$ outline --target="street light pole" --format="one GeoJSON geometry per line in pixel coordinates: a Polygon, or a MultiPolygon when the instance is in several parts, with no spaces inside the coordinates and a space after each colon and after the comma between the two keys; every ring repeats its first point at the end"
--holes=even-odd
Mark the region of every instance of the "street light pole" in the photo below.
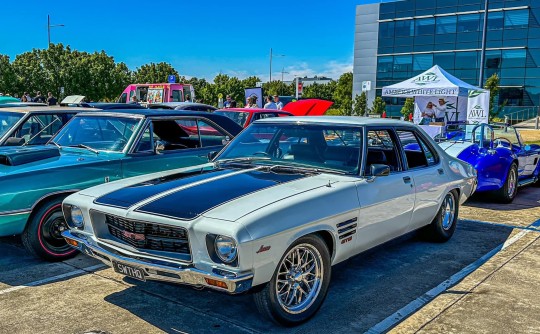
{"type": "Polygon", "coordinates": [[[284,67],[283,66],[281,73],[282,74],[281,77],[281,82],[285,81],[284,80],[284,74],[289,74],[289,72],[284,71],[284,67]]]}
{"type": "Polygon", "coordinates": [[[282,57],[286,56],[282,54],[277,55],[273,55],[273,51],[271,47],[270,50],[270,54],[269,71],[270,69],[269,76],[269,82],[273,81],[272,80],[272,61],[273,57],[282,57]]]}
{"type": "Polygon", "coordinates": [[[481,89],[483,85],[485,60],[486,45],[487,31],[488,16],[489,0],[485,0],[485,9],[483,25],[482,36],[481,56],[480,61],[479,82],[479,86],[481,89]]]}
{"type": "Polygon", "coordinates": [[[66,26],[64,24],[60,24],[52,25],[50,23],[50,15],[47,15],[47,19],[48,21],[47,25],[48,37],[48,48],[50,47],[51,41],[50,32],[50,28],[58,27],[62,27],[66,26]]]}

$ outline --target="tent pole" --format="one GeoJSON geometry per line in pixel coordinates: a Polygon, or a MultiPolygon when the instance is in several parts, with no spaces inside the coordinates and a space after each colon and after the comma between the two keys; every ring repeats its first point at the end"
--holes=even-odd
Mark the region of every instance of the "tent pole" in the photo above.
{"type": "Polygon", "coordinates": [[[479,81],[479,85],[478,83],[479,88],[483,88],[483,80],[484,75],[486,44],[487,28],[488,16],[489,0],[485,0],[484,13],[484,17],[482,35],[482,40],[481,55],[480,62],[479,81]]]}

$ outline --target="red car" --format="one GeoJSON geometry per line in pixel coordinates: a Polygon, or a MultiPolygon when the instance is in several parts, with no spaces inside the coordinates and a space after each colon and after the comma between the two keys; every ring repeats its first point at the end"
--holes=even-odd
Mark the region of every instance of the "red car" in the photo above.
{"type": "Polygon", "coordinates": [[[329,109],[333,102],[324,100],[312,99],[307,99],[289,103],[282,110],[251,108],[232,108],[216,110],[213,113],[229,117],[244,128],[256,120],[273,117],[296,116],[318,116],[323,115],[329,109]]]}

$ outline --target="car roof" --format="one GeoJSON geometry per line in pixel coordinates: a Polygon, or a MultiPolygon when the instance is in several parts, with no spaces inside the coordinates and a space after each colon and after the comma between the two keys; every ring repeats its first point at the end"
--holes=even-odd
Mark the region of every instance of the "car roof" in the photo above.
{"type": "Polygon", "coordinates": [[[235,136],[244,129],[242,127],[228,117],[207,112],[179,110],[145,109],[123,109],[121,110],[98,111],[88,112],[84,112],[78,113],[76,117],[89,116],[109,115],[133,117],[134,116],[138,116],[142,118],[154,118],[176,116],[185,116],[206,118],[216,123],[232,135],[235,136]]]}
{"type": "Polygon", "coordinates": [[[273,123],[301,123],[324,124],[349,125],[356,126],[413,126],[412,123],[404,121],[385,118],[376,118],[353,116],[298,116],[296,117],[267,118],[255,121],[254,123],[262,123],[266,122],[273,123]]]}
{"type": "Polygon", "coordinates": [[[255,113],[268,112],[272,112],[281,113],[289,115],[293,115],[291,113],[283,110],[272,109],[254,108],[228,108],[224,109],[219,109],[214,111],[224,111],[243,112],[255,113]]]}
{"type": "Polygon", "coordinates": [[[137,105],[132,104],[109,102],[84,102],[86,103],[81,103],[80,106],[88,108],[93,108],[105,110],[122,109],[143,109],[144,107],[137,104],[137,105]]]}
{"type": "Polygon", "coordinates": [[[71,107],[49,106],[44,106],[40,107],[34,106],[30,107],[29,105],[24,107],[18,107],[0,108],[0,112],[5,112],[28,113],[71,113],[75,112],[89,111],[89,108],[77,107],[71,107]]]}
{"type": "Polygon", "coordinates": [[[206,107],[214,109],[216,108],[212,106],[207,104],[206,104],[194,102],[165,102],[161,103],[155,103],[148,105],[149,110],[150,109],[158,109],[161,107],[172,107],[170,108],[184,107],[197,106],[206,107]]]}

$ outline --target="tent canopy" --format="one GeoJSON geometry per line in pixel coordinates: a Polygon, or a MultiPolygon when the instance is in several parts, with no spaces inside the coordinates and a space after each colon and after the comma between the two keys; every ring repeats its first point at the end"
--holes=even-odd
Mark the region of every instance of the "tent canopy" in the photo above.
{"type": "Polygon", "coordinates": [[[393,97],[435,96],[460,96],[467,97],[469,90],[483,91],[485,90],[469,84],[453,76],[437,65],[436,65],[420,74],[412,78],[393,85],[383,87],[382,96],[393,97]]]}

